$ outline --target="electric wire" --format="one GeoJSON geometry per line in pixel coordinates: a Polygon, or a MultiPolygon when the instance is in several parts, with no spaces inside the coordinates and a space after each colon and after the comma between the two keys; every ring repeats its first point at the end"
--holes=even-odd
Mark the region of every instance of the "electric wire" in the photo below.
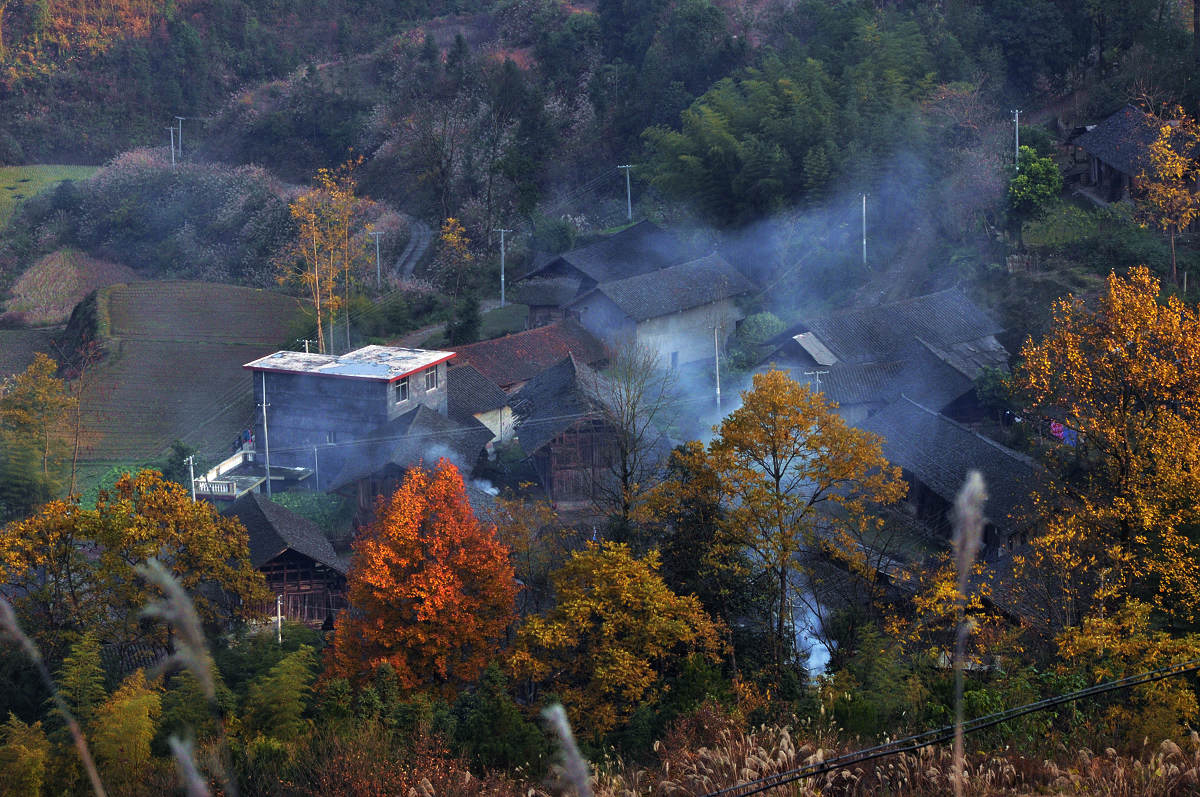
{"type": "MultiPolygon", "coordinates": [[[[952,740],[955,734],[955,726],[945,726],[915,735],[849,753],[827,760],[706,793],[703,797],[725,797],[729,795],[745,797],[848,766],[884,757],[911,752],[936,744],[952,740]]],[[[989,728],[1025,715],[1108,692],[1166,679],[1200,670],[1200,658],[1187,661],[1096,685],[969,720],[962,725],[964,735],[989,728]]]]}

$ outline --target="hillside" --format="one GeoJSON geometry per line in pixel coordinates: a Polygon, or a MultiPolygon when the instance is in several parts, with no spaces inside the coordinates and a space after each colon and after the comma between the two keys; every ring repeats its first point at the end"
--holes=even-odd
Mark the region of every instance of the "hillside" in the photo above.
{"type": "Polygon", "coordinates": [[[299,310],[298,300],[281,294],[232,286],[187,282],[143,282],[113,287],[100,293],[101,313],[107,313],[111,326],[107,343],[110,354],[97,373],[85,396],[86,460],[119,462],[151,459],[178,437],[212,455],[222,453],[226,442],[250,422],[253,409],[249,379],[240,365],[279,348],[299,310]]]}

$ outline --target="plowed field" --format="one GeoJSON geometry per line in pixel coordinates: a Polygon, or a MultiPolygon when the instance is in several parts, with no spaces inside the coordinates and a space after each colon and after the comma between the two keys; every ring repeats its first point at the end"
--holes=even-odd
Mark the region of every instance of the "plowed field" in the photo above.
{"type": "Polygon", "coordinates": [[[227,285],[183,282],[142,282],[110,288],[106,298],[110,328],[109,355],[85,396],[86,436],[85,458],[92,461],[129,461],[155,458],[178,437],[210,456],[222,455],[237,432],[251,423],[254,410],[249,373],[241,365],[278,349],[288,334],[289,325],[300,309],[297,300],[277,293],[227,285]]]}

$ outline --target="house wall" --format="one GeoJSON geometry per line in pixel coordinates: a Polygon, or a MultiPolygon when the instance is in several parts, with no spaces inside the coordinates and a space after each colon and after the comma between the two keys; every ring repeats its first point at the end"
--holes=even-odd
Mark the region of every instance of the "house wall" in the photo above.
{"type": "Polygon", "coordinates": [[[649,319],[636,325],[636,339],[639,344],[661,355],[664,365],[672,364],[672,355],[675,355],[675,365],[709,359],[714,356],[713,327],[719,324],[722,328],[721,339],[731,334],[735,325],[746,316],[730,298],[715,303],[694,308],[670,315],[649,319]]]}
{"type": "Polygon", "coordinates": [[[570,310],[576,313],[580,324],[611,348],[617,348],[635,339],[636,327],[633,321],[614,303],[607,297],[601,294],[594,293],[578,301],[571,306],[570,310]]]}
{"type": "Polygon", "coordinates": [[[438,376],[436,390],[426,390],[424,370],[409,376],[409,398],[403,402],[395,402],[395,383],[376,380],[265,371],[253,371],[253,385],[256,407],[262,403],[264,374],[266,385],[268,435],[264,436],[262,412],[259,408],[255,414],[255,433],[258,446],[269,443],[272,466],[312,467],[312,446],[340,443],[358,439],[366,429],[385,423],[423,404],[445,416],[447,411],[446,363],[436,365],[438,376]]]}
{"type": "Polygon", "coordinates": [[[492,432],[496,439],[502,442],[507,442],[513,438],[514,432],[514,419],[511,409],[507,406],[494,410],[477,414],[473,416],[492,432]]]}

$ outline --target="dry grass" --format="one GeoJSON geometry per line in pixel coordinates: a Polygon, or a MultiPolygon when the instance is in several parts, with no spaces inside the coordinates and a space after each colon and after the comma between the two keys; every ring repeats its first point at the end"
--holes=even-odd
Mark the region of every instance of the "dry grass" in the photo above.
{"type": "Polygon", "coordinates": [[[58,324],[65,321],[78,302],[94,289],[118,283],[136,281],[139,276],[131,269],[122,265],[90,257],[78,250],[64,249],[43,256],[21,276],[13,287],[6,314],[19,317],[23,323],[35,326],[58,324]]]}

